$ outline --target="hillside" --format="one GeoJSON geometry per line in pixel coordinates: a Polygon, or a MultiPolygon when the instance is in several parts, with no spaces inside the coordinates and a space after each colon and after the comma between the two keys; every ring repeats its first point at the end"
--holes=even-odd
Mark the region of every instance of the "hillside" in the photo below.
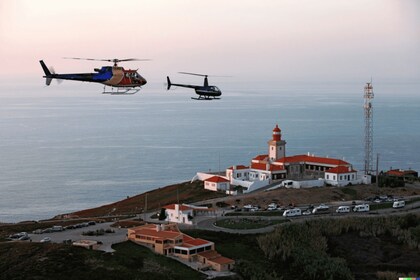
{"type": "MultiPolygon", "coordinates": [[[[153,210],[157,210],[168,204],[175,203],[179,200],[180,203],[188,203],[213,198],[224,197],[226,194],[205,190],[204,187],[203,182],[199,181],[191,182],[186,182],[172,185],[152,190],[117,202],[99,207],[71,213],[71,215],[78,217],[94,217],[116,215],[137,214],[142,213],[146,206],[146,195],[147,197],[147,211],[153,210]]],[[[56,217],[57,218],[63,217],[61,215],[56,217]]]]}

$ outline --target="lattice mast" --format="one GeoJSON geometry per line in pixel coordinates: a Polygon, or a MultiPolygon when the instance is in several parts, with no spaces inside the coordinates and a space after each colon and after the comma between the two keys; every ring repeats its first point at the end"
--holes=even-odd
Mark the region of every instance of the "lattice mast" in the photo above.
{"type": "Polygon", "coordinates": [[[372,101],[374,97],[372,82],[367,82],[364,88],[364,104],[365,126],[365,151],[364,168],[365,174],[373,174],[373,110],[372,101]]]}

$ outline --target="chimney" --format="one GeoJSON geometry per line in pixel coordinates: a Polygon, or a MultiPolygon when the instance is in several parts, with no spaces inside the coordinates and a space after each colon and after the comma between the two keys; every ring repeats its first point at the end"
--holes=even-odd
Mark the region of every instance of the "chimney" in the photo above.
{"type": "Polygon", "coordinates": [[[158,233],[161,229],[159,224],[157,224],[156,226],[156,230],[158,233]]]}
{"type": "Polygon", "coordinates": [[[270,168],[270,164],[268,163],[266,163],[266,170],[268,171],[270,168]]]}

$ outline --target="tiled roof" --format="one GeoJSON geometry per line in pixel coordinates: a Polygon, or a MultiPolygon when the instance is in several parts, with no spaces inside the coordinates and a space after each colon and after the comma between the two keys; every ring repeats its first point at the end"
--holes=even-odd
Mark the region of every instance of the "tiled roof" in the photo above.
{"type": "Polygon", "coordinates": [[[156,238],[165,238],[174,239],[182,235],[182,233],[174,231],[158,231],[155,229],[143,228],[139,227],[141,228],[135,229],[135,234],[138,235],[144,235],[156,238]]]}
{"type": "MultiPolygon", "coordinates": [[[[246,169],[250,168],[248,166],[240,165],[236,165],[236,170],[246,169]]],[[[226,168],[232,170],[234,169],[234,166],[232,166],[230,167],[226,168]]]]}
{"type": "Polygon", "coordinates": [[[222,177],[218,176],[214,176],[212,177],[211,177],[205,180],[206,181],[210,182],[217,183],[229,182],[230,181],[222,177]]]}
{"type": "Polygon", "coordinates": [[[410,175],[408,174],[412,175],[415,175],[417,172],[413,170],[409,170],[393,169],[395,170],[390,170],[386,172],[386,174],[395,176],[399,176],[410,175]]]}
{"type": "MultiPolygon", "coordinates": [[[[179,205],[179,210],[183,211],[185,210],[189,210],[193,208],[180,204],[182,205],[179,205]]],[[[175,210],[175,204],[169,204],[171,205],[167,205],[162,208],[173,210],[175,210]]]]}
{"type": "Polygon", "coordinates": [[[269,169],[267,170],[267,165],[266,163],[251,163],[251,168],[254,169],[266,171],[269,171],[271,172],[285,170],[283,166],[279,165],[276,165],[268,164],[269,165],[269,169]]]}
{"type": "Polygon", "coordinates": [[[283,163],[283,164],[290,163],[296,163],[300,162],[311,163],[322,164],[339,166],[337,165],[349,165],[349,163],[345,161],[338,159],[322,157],[303,155],[296,155],[294,156],[284,157],[277,160],[276,162],[283,163]]]}
{"type": "Polygon", "coordinates": [[[350,167],[344,166],[338,166],[327,170],[326,172],[329,173],[339,174],[348,173],[353,173],[358,172],[350,167]]]}
{"type": "Polygon", "coordinates": [[[229,258],[228,258],[221,256],[219,257],[215,257],[217,258],[210,259],[210,261],[218,264],[230,264],[235,262],[235,261],[229,258]]]}
{"type": "Polygon", "coordinates": [[[268,155],[266,154],[264,155],[259,155],[254,158],[253,159],[253,160],[262,161],[268,159],[268,155]]]}
{"type": "Polygon", "coordinates": [[[221,256],[217,251],[213,250],[208,250],[210,251],[206,251],[198,253],[198,255],[199,255],[203,257],[208,259],[215,258],[221,256]]]}
{"type": "Polygon", "coordinates": [[[193,238],[189,236],[184,234],[183,239],[183,243],[186,244],[194,246],[207,245],[211,245],[212,243],[206,240],[198,238],[193,238]]]}

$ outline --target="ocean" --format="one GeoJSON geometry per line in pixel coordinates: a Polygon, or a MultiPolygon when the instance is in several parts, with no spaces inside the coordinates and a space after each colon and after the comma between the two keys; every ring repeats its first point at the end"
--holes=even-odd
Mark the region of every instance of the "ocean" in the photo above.
{"type": "MultiPolygon", "coordinates": [[[[174,91],[165,91],[161,85],[146,85],[142,91],[133,96],[112,96],[99,94],[102,88],[91,84],[76,87],[69,82],[64,86],[36,87],[29,91],[0,89],[0,222],[12,222],[50,218],[58,214],[94,207],[113,202],[159,187],[189,180],[199,171],[217,171],[236,164],[248,165],[253,156],[267,152],[267,143],[276,124],[282,129],[282,138],[287,141],[286,150],[287,155],[308,153],[344,159],[360,171],[363,167],[364,145],[363,84],[276,85],[270,86],[249,84],[237,86],[227,83],[219,86],[223,92],[222,99],[217,101],[191,101],[192,91],[180,88],[174,91]]],[[[374,159],[379,153],[379,170],[396,168],[420,170],[420,97],[417,93],[419,85],[374,85],[374,159]]]]}

